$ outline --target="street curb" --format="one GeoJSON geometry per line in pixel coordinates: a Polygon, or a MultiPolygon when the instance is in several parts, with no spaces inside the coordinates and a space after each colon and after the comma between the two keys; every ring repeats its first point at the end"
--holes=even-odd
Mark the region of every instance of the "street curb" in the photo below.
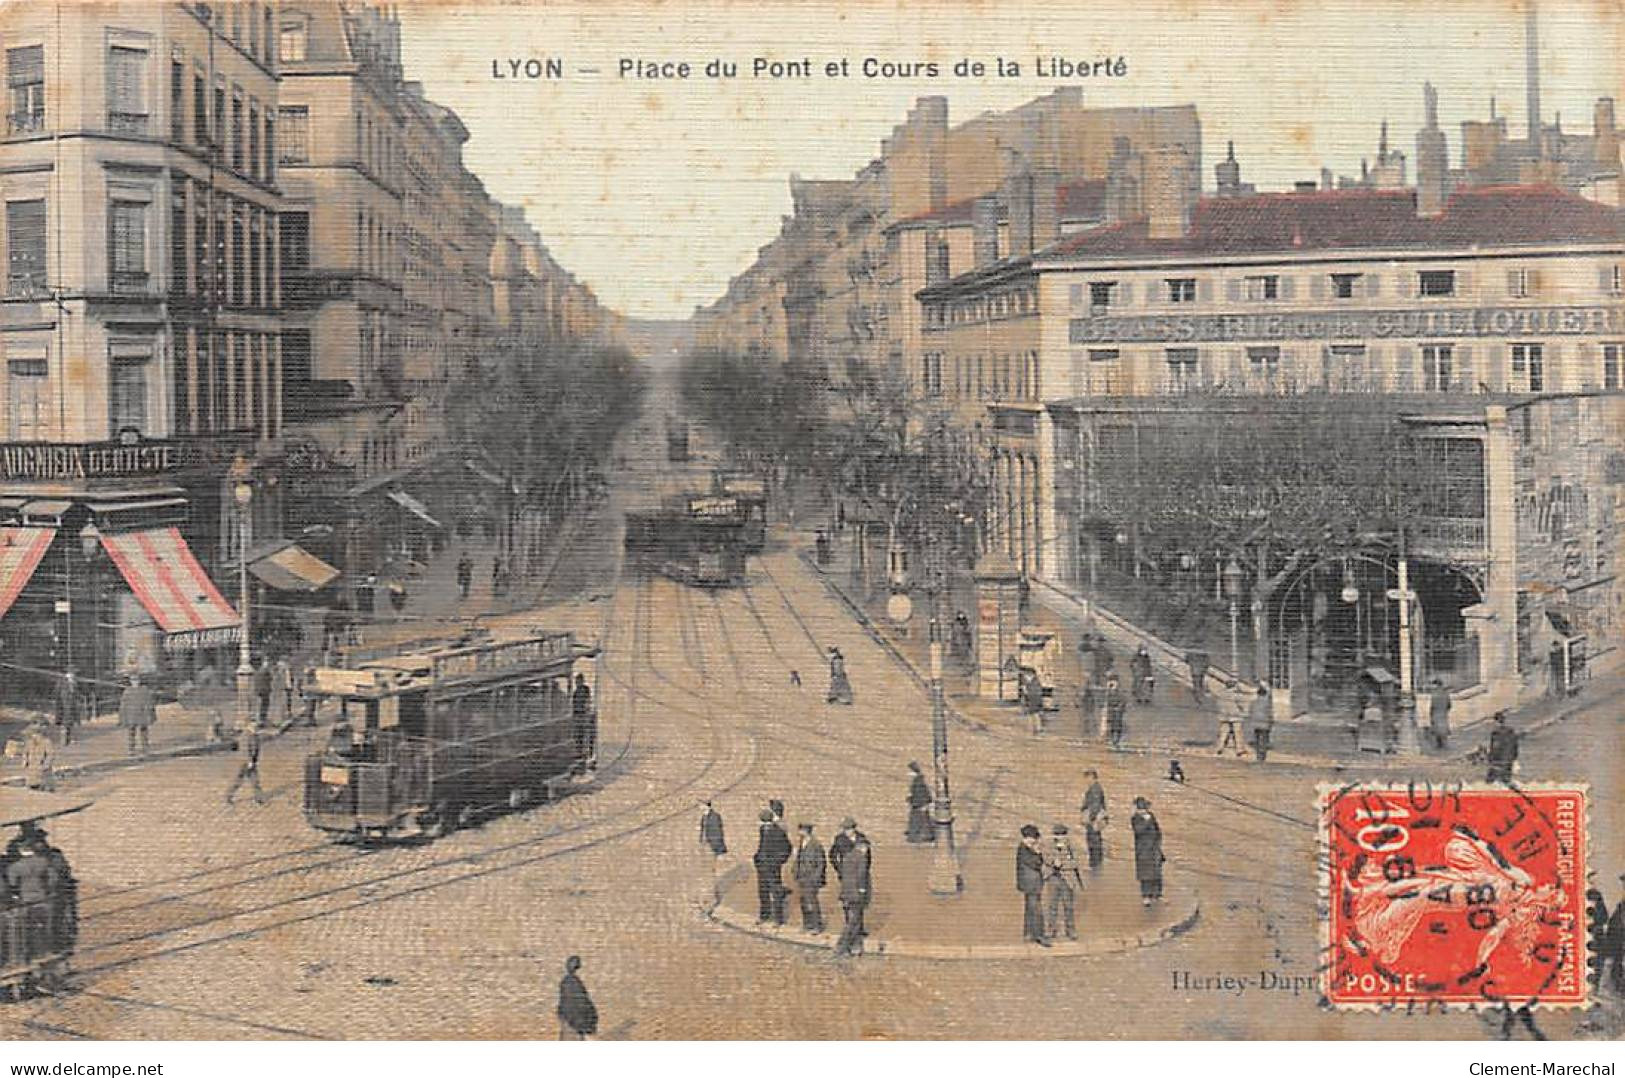
{"type": "MultiPolygon", "coordinates": [[[[141,756],[128,756],[89,762],[82,764],[52,769],[52,777],[57,778],[69,778],[102,773],[154,762],[200,756],[230,750],[230,743],[225,741],[211,741],[198,743],[190,743],[153,751],[141,756]]],[[[26,782],[25,776],[17,775],[0,780],[0,786],[23,786],[26,782]]]]}
{"type": "MultiPolygon", "coordinates": [[[[1199,924],[1201,910],[1199,896],[1195,896],[1187,914],[1174,922],[1129,936],[1112,936],[1082,941],[1053,941],[1049,948],[1039,948],[1027,943],[968,945],[961,946],[867,938],[862,956],[903,958],[940,961],[1029,960],[1094,957],[1131,952],[1186,934],[1199,924]]],[[[787,926],[781,929],[766,928],[748,915],[719,904],[704,911],[707,919],[720,926],[761,939],[817,951],[833,952],[839,933],[827,931],[817,936],[787,926]]]]}

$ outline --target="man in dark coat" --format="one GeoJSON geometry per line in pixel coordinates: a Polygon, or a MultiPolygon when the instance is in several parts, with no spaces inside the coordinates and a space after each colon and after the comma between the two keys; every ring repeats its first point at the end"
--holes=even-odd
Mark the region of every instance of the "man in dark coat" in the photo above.
{"type": "Polygon", "coordinates": [[[837,861],[832,843],[831,858],[840,880],[840,897],[845,923],[835,949],[836,955],[855,955],[863,953],[863,938],[867,935],[864,925],[864,914],[872,896],[872,847],[852,818],[842,820],[842,833],[837,840],[846,839],[841,856],[837,861]]]}
{"type": "Polygon", "coordinates": [[[1135,871],[1142,895],[1142,904],[1146,907],[1161,899],[1163,890],[1162,869],[1165,858],[1162,852],[1162,838],[1159,824],[1150,810],[1150,802],[1141,796],[1134,801],[1135,811],[1131,818],[1135,849],[1135,871]]]}
{"type": "Polygon", "coordinates": [[[699,844],[711,882],[710,902],[720,902],[722,873],[727,849],[724,832],[723,817],[708,799],[702,803],[704,810],[699,823],[699,844]]]}
{"type": "Polygon", "coordinates": [[[273,688],[272,672],[263,655],[255,660],[252,677],[252,688],[258,703],[257,723],[261,726],[267,725],[273,688]]]}
{"type": "Polygon", "coordinates": [[[1270,747],[1270,736],[1273,723],[1273,709],[1268,690],[1265,686],[1259,684],[1253,699],[1249,704],[1248,717],[1248,734],[1257,761],[1261,763],[1265,761],[1270,747]]]}
{"type": "Polygon", "coordinates": [[[1103,636],[1097,635],[1094,639],[1091,650],[1092,671],[1093,681],[1098,685],[1104,683],[1109,672],[1114,670],[1114,658],[1112,650],[1103,636]]]}
{"type": "Polygon", "coordinates": [[[76,674],[69,670],[58,684],[55,705],[55,721],[59,738],[63,746],[71,744],[80,721],[81,702],[76,674]]]}
{"type": "Polygon", "coordinates": [[[1103,830],[1107,823],[1107,801],[1096,771],[1091,769],[1084,774],[1091,780],[1083,798],[1081,808],[1084,825],[1089,866],[1093,870],[1100,868],[1104,858],[1103,830]]]}
{"type": "Polygon", "coordinates": [[[909,812],[905,838],[911,843],[930,843],[935,841],[935,831],[930,812],[933,796],[929,786],[924,779],[920,766],[917,762],[910,762],[909,767],[912,776],[907,799],[909,812]]]}
{"type": "Polygon", "coordinates": [[[804,930],[813,934],[823,934],[824,926],[819,893],[827,881],[826,853],[823,847],[813,835],[814,825],[802,822],[799,826],[799,843],[793,868],[793,875],[797,888],[804,930]]]}
{"type": "Polygon", "coordinates": [[[465,551],[460,557],[456,566],[456,579],[460,592],[461,599],[466,600],[470,595],[473,569],[473,561],[465,551]]]}
{"type": "Polygon", "coordinates": [[[856,825],[850,816],[841,823],[840,828],[829,849],[828,858],[831,867],[836,871],[838,876],[841,871],[841,863],[845,856],[853,848],[856,833],[856,825]]]}
{"type": "Polygon", "coordinates": [[[584,984],[577,974],[582,964],[580,957],[571,955],[567,960],[565,976],[559,982],[559,999],[557,1008],[560,1040],[584,1040],[596,1034],[598,1025],[597,1011],[584,984]]]}
{"type": "Polygon", "coordinates": [[[1446,748],[1450,732],[1450,712],[1452,704],[1450,691],[1440,679],[1434,679],[1430,695],[1429,727],[1436,749],[1442,751],[1446,748]]]}
{"type": "Polygon", "coordinates": [[[1105,692],[1107,716],[1107,732],[1110,745],[1114,748],[1120,747],[1126,731],[1126,720],[1127,698],[1114,671],[1108,671],[1105,692]]]}
{"type": "Polygon", "coordinates": [[[149,750],[149,730],[156,718],[156,706],[152,690],[142,683],[139,673],[133,673],[120,701],[119,712],[120,725],[126,728],[128,735],[128,750],[130,755],[136,755],[138,739],[140,746],[140,754],[145,755],[149,750]]]}
{"type": "Polygon", "coordinates": [[[54,949],[55,941],[52,937],[51,898],[55,882],[52,863],[41,848],[42,841],[35,832],[16,845],[16,853],[6,868],[5,883],[15,897],[19,912],[13,915],[20,930],[13,939],[22,946],[13,948],[12,960],[37,958],[54,949]]]}
{"type": "Polygon", "coordinates": [[[1205,682],[1206,674],[1209,663],[1208,655],[1204,652],[1198,651],[1191,651],[1186,654],[1186,661],[1191,681],[1191,687],[1194,704],[1199,708],[1205,703],[1205,682]]]}
{"type": "Polygon", "coordinates": [[[1035,825],[1027,824],[1020,828],[1021,840],[1016,849],[1015,862],[1015,884],[1023,899],[1023,940],[1043,946],[1050,946],[1045,934],[1042,901],[1044,874],[1044,858],[1038,846],[1040,831],[1035,825]]]}
{"type": "Polygon", "coordinates": [[[1153,695],[1153,664],[1147,648],[1142,644],[1137,650],[1131,661],[1132,690],[1134,700],[1138,703],[1151,703],[1153,695]]]}
{"type": "Polygon", "coordinates": [[[1519,734],[1508,724],[1506,712],[1496,712],[1488,749],[1487,781],[1510,783],[1519,753],[1519,734]]]}
{"type": "Polygon", "coordinates": [[[759,842],[753,861],[758,876],[759,921],[783,925],[786,919],[785,902],[787,890],[782,880],[782,868],[791,856],[792,850],[788,837],[776,821],[772,812],[764,809],[760,817],[759,842]]]}

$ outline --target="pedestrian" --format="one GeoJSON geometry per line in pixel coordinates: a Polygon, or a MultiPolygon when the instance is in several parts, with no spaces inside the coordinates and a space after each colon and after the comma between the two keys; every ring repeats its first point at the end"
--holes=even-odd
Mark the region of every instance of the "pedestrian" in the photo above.
{"type": "Polygon", "coordinates": [[[284,727],[292,725],[295,717],[294,701],[296,681],[293,667],[285,653],[277,658],[274,666],[273,677],[276,689],[280,692],[282,703],[281,721],[284,727]]]}
{"type": "Polygon", "coordinates": [[[1078,699],[1080,714],[1080,737],[1086,739],[1091,736],[1091,721],[1096,712],[1096,687],[1092,681],[1091,675],[1086,668],[1081,674],[1078,699]]]}
{"type": "Polygon", "coordinates": [[[23,965],[54,950],[51,920],[51,900],[54,880],[51,862],[41,849],[37,831],[31,831],[7,848],[10,859],[5,870],[5,883],[14,897],[17,911],[12,916],[13,933],[11,952],[12,964],[23,965]]]}
{"type": "Polygon", "coordinates": [[[1268,689],[1260,683],[1248,709],[1248,734],[1257,762],[1261,763],[1265,761],[1270,747],[1270,737],[1273,724],[1273,710],[1268,689]]]}
{"type": "Polygon", "coordinates": [[[1043,856],[1038,846],[1040,830],[1032,824],[1024,824],[1020,830],[1021,839],[1016,849],[1015,862],[1015,884],[1023,899],[1023,941],[1047,947],[1049,942],[1045,934],[1042,899],[1045,867],[1043,856]]]}
{"type": "Polygon", "coordinates": [[[1134,698],[1137,703],[1148,704],[1152,702],[1154,686],[1154,675],[1152,661],[1146,646],[1142,644],[1138,648],[1131,662],[1131,675],[1133,679],[1133,688],[1134,698]]]}
{"type": "Polygon", "coordinates": [[[1186,661],[1190,676],[1193,701],[1196,707],[1201,708],[1205,702],[1205,679],[1209,661],[1207,653],[1200,651],[1191,651],[1186,653],[1186,661]]]}
{"type": "Polygon", "coordinates": [[[132,672],[129,677],[129,683],[121,695],[119,710],[119,724],[127,729],[128,751],[132,756],[137,754],[137,744],[139,740],[141,756],[149,752],[149,731],[156,718],[155,698],[150,687],[143,684],[139,672],[132,672]]]}
{"type": "Polygon", "coordinates": [[[1434,678],[1430,695],[1429,726],[1436,749],[1441,752],[1446,749],[1450,731],[1450,711],[1452,704],[1451,693],[1441,679],[1434,678]]]}
{"type": "Polygon", "coordinates": [[[46,791],[55,791],[54,769],[55,741],[40,722],[35,722],[28,727],[23,737],[23,765],[25,781],[28,788],[46,791]]]}
{"type": "Polygon", "coordinates": [[[829,687],[826,697],[826,703],[838,703],[850,706],[854,703],[854,694],[847,675],[844,657],[837,647],[831,646],[829,650],[829,687]]]}
{"type": "Polygon", "coordinates": [[[1488,759],[1487,782],[1510,783],[1516,768],[1520,744],[1519,733],[1509,725],[1506,711],[1498,711],[1495,715],[1488,748],[1488,759]]]}
{"type": "Polygon", "coordinates": [[[1047,934],[1050,939],[1059,938],[1063,933],[1068,940],[1076,940],[1075,915],[1075,896],[1083,888],[1077,857],[1069,837],[1068,827],[1061,823],[1054,823],[1052,830],[1052,842],[1050,848],[1044,851],[1045,871],[1044,889],[1046,894],[1047,934]]]}
{"type": "Polygon", "coordinates": [[[1233,748],[1236,756],[1243,757],[1247,754],[1242,734],[1239,728],[1242,720],[1242,714],[1239,709],[1234,712],[1220,710],[1218,719],[1220,728],[1219,744],[1215,755],[1223,756],[1227,748],[1233,748]]]}
{"type": "Polygon", "coordinates": [[[456,580],[460,594],[460,599],[467,600],[470,594],[474,564],[471,558],[466,551],[460,556],[456,566],[456,580]]]}
{"type": "Polygon", "coordinates": [[[1186,777],[1183,771],[1181,763],[1178,759],[1171,759],[1169,763],[1169,768],[1167,777],[1169,781],[1182,785],[1186,783],[1186,777]]]}
{"type": "Polygon", "coordinates": [[[798,670],[792,668],[789,672],[789,682],[792,687],[799,689],[802,687],[802,680],[798,670]]]}
{"type": "Polygon", "coordinates": [[[782,879],[782,869],[791,856],[791,846],[788,837],[776,820],[772,811],[764,809],[760,815],[759,843],[753,859],[758,881],[759,922],[782,925],[786,922],[785,901],[787,890],[782,879]]]}
{"type": "MultiPolygon", "coordinates": [[[[1608,919],[1603,938],[1602,966],[1599,972],[1609,974],[1608,981],[1616,994],[1625,995],[1625,894],[1621,895],[1608,919]]],[[[1620,882],[1625,885],[1625,874],[1620,874],[1620,882]]]]}
{"type": "Polygon", "coordinates": [[[1114,673],[1114,655],[1104,636],[1096,634],[1091,646],[1092,677],[1096,684],[1104,684],[1109,673],[1114,673]]]}
{"type": "Polygon", "coordinates": [[[1040,735],[1043,731],[1044,700],[1042,684],[1036,672],[1032,668],[1022,667],[1019,677],[1020,693],[1023,709],[1028,717],[1030,733],[1035,736],[1040,735]]]}
{"type": "Polygon", "coordinates": [[[573,955],[566,960],[565,973],[559,984],[559,997],[557,1011],[559,1022],[559,1041],[582,1041],[596,1034],[598,1026],[598,1015],[597,1010],[584,984],[577,974],[583,961],[577,956],[573,955]]]}
{"type": "Polygon", "coordinates": [[[1084,773],[1091,780],[1083,798],[1081,808],[1084,824],[1089,867],[1093,870],[1101,868],[1104,858],[1104,848],[1103,833],[1108,821],[1106,796],[1096,771],[1091,769],[1084,773]]]}
{"type": "Polygon", "coordinates": [[[75,672],[69,669],[58,684],[55,705],[55,722],[60,742],[64,747],[72,743],[81,717],[81,703],[79,687],[75,672]]]}
{"type": "Polygon", "coordinates": [[[909,812],[905,836],[908,842],[917,844],[934,842],[936,836],[930,810],[933,800],[931,789],[925,780],[919,763],[911,761],[908,766],[911,775],[910,786],[907,798],[909,812]]]}
{"type": "Polygon", "coordinates": [[[1163,854],[1160,826],[1151,811],[1149,799],[1138,797],[1134,801],[1135,810],[1131,818],[1135,849],[1135,873],[1140,886],[1143,906],[1148,907],[1163,897],[1163,864],[1166,859],[1163,854]]]}
{"type": "Polygon", "coordinates": [[[252,782],[256,805],[263,805],[265,801],[258,770],[261,744],[260,734],[257,726],[250,724],[242,728],[238,734],[238,769],[225,795],[225,802],[228,806],[234,803],[235,794],[245,780],[252,782]]]}
{"type": "Polygon", "coordinates": [[[502,592],[505,570],[503,559],[500,554],[493,556],[491,575],[491,589],[493,596],[499,596],[502,592]]]}
{"type": "Polygon", "coordinates": [[[252,688],[258,702],[257,725],[264,726],[268,723],[273,686],[272,673],[263,655],[254,660],[252,679],[252,688]]]}
{"type": "Polygon", "coordinates": [[[824,932],[825,928],[820,902],[819,892],[825,886],[827,879],[826,852],[814,836],[814,824],[801,822],[798,826],[799,841],[792,872],[796,883],[803,927],[806,932],[816,935],[824,932]]]}
{"type": "Polygon", "coordinates": [[[1126,731],[1126,720],[1127,698],[1119,682],[1115,671],[1109,671],[1107,676],[1105,694],[1107,722],[1107,737],[1112,748],[1120,748],[1126,731]]]}
{"type": "Polygon", "coordinates": [[[872,847],[852,817],[846,817],[841,824],[842,831],[831,848],[830,859],[840,881],[840,897],[844,920],[843,930],[835,949],[837,955],[857,956],[863,952],[863,941],[867,934],[864,924],[864,914],[872,895],[872,847]]]}
{"type": "Polygon", "coordinates": [[[304,725],[308,727],[317,726],[317,714],[320,702],[320,697],[316,664],[312,663],[304,669],[301,678],[301,691],[304,714],[304,725]]]}

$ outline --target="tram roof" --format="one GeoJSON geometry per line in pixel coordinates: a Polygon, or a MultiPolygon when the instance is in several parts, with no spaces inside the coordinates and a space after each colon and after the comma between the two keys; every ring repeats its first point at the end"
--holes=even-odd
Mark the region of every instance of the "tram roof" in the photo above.
{"type": "Polygon", "coordinates": [[[595,653],[595,649],[576,645],[572,632],[542,630],[511,638],[449,643],[372,658],[351,667],[325,667],[316,669],[317,691],[328,695],[381,696],[447,684],[484,680],[569,664],[595,653]]]}

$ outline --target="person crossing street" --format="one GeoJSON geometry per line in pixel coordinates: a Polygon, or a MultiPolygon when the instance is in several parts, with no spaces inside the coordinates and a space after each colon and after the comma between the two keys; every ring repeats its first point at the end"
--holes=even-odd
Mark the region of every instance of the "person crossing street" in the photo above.
{"type": "Polygon", "coordinates": [[[238,769],[225,795],[225,802],[228,806],[234,804],[235,795],[244,781],[251,781],[256,805],[263,805],[265,801],[259,774],[259,764],[261,740],[257,725],[249,724],[240,731],[238,737],[238,769]]]}

